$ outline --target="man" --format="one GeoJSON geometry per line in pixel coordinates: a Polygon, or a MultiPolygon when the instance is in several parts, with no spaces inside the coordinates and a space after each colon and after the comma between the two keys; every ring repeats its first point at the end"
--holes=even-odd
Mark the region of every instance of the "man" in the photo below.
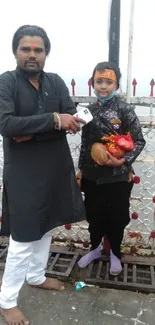
{"type": "Polygon", "coordinates": [[[71,116],[77,111],[69,95],[68,89],[63,81],[57,74],[47,73],[43,71],[46,58],[50,51],[50,41],[45,31],[37,26],[26,25],[19,28],[14,35],[12,45],[17,64],[16,71],[6,72],[0,76],[0,132],[3,137],[4,155],[2,226],[1,235],[10,235],[10,241],[5,269],[1,287],[0,300],[1,312],[7,324],[16,325],[30,324],[17,306],[17,299],[20,290],[26,278],[29,285],[39,288],[63,290],[65,286],[60,281],[45,277],[45,269],[47,264],[51,240],[50,230],[55,227],[64,224],[79,221],[85,219],[83,201],[76,180],[72,159],[66,137],[66,131],[79,132],[79,123],[83,121],[77,117],[71,116]]]}

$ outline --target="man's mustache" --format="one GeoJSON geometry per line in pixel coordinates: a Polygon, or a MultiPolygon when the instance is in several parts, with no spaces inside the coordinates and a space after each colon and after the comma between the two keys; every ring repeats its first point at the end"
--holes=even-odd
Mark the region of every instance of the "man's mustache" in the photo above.
{"type": "Polygon", "coordinates": [[[39,63],[35,60],[29,60],[25,62],[25,65],[29,63],[35,64],[34,63],[38,66],[39,66],[39,63]]]}

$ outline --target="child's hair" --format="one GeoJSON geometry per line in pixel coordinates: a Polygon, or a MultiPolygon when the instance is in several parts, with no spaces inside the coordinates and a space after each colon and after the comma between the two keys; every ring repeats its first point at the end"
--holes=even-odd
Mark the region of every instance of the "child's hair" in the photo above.
{"type": "Polygon", "coordinates": [[[120,85],[119,82],[120,84],[121,73],[119,67],[117,67],[114,63],[110,62],[101,62],[97,64],[93,71],[92,78],[92,85],[94,89],[94,75],[96,71],[104,71],[106,69],[113,70],[115,72],[117,79],[117,89],[118,89],[120,85]]]}

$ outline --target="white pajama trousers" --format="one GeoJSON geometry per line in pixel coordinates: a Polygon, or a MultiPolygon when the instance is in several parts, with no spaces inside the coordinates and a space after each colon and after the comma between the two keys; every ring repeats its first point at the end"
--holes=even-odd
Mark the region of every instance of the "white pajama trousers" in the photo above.
{"type": "Polygon", "coordinates": [[[14,241],[10,235],[10,240],[4,273],[2,281],[0,296],[0,307],[7,309],[17,306],[17,301],[20,290],[24,284],[25,280],[31,285],[37,285],[42,284],[45,280],[45,270],[47,265],[52,236],[50,231],[43,236],[41,240],[30,242],[23,243],[14,241]]]}

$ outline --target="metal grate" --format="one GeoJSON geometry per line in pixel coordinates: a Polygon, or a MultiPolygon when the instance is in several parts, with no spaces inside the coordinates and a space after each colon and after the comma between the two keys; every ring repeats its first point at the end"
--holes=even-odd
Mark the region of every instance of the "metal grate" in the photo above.
{"type": "MultiPolygon", "coordinates": [[[[57,248],[51,247],[46,274],[48,276],[52,276],[70,280],[75,281],[75,279],[84,281],[87,283],[93,284],[98,286],[119,289],[125,289],[135,291],[147,292],[155,293],[155,257],[148,257],[125,255],[122,260],[123,270],[119,276],[115,277],[111,276],[109,272],[110,264],[108,256],[103,256],[101,260],[92,263],[84,270],[79,270],[77,263],[76,263],[79,257],[79,252],[75,252],[69,251],[61,248],[57,248]]],[[[4,244],[0,244],[0,269],[3,270],[5,266],[6,257],[7,255],[8,245],[4,244]]]]}
{"type": "MultiPolygon", "coordinates": [[[[80,253],[67,251],[61,249],[60,252],[58,249],[54,249],[53,246],[50,251],[50,252],[47,269],[46,270],[46,275],[49,276],[57,276],[64,277],[64,278],[69,276],[74,266],[78,259],[80,253]]],[[[8,245],[3,244],[5,245],[0,245],[0,270],[4,270],[5,266],[6,258],[8,249],[8,245]]]]}
{"type": "Polygon", "coordinates": [[[52,248],[48,262],[46,273],[47,276],[55,276],[68,277],[70,274],[74,266],[78,259],[80,253],[67,251],[63,251],[57,252],[59,251],[52,248]]]}
{"type": "Polygon", "coordinates": [[[86,276],[85,282],[101,286],[118,289],[124,289],[136,291],[137,290],[143,292],[155,292],[155,259],[152,259],[152,266],[150,258],[143,258],[139,260],[137,256],[136,259],[132,258],[126,259],[124,257],[123,264],[123,270],[120,275],[115,277],[110,275],[109,271],[110,263],[108,259],[105,256],[103,259],[92,263],[88,266],[86,276]],[[129,264],[128,262],[129,259],[129,264]]]}
{"type": "Polygon", "coordinates": [[[4,270],[6,259],[8,249],[8,245],[0,245],[0,270],[4,270]]]}

